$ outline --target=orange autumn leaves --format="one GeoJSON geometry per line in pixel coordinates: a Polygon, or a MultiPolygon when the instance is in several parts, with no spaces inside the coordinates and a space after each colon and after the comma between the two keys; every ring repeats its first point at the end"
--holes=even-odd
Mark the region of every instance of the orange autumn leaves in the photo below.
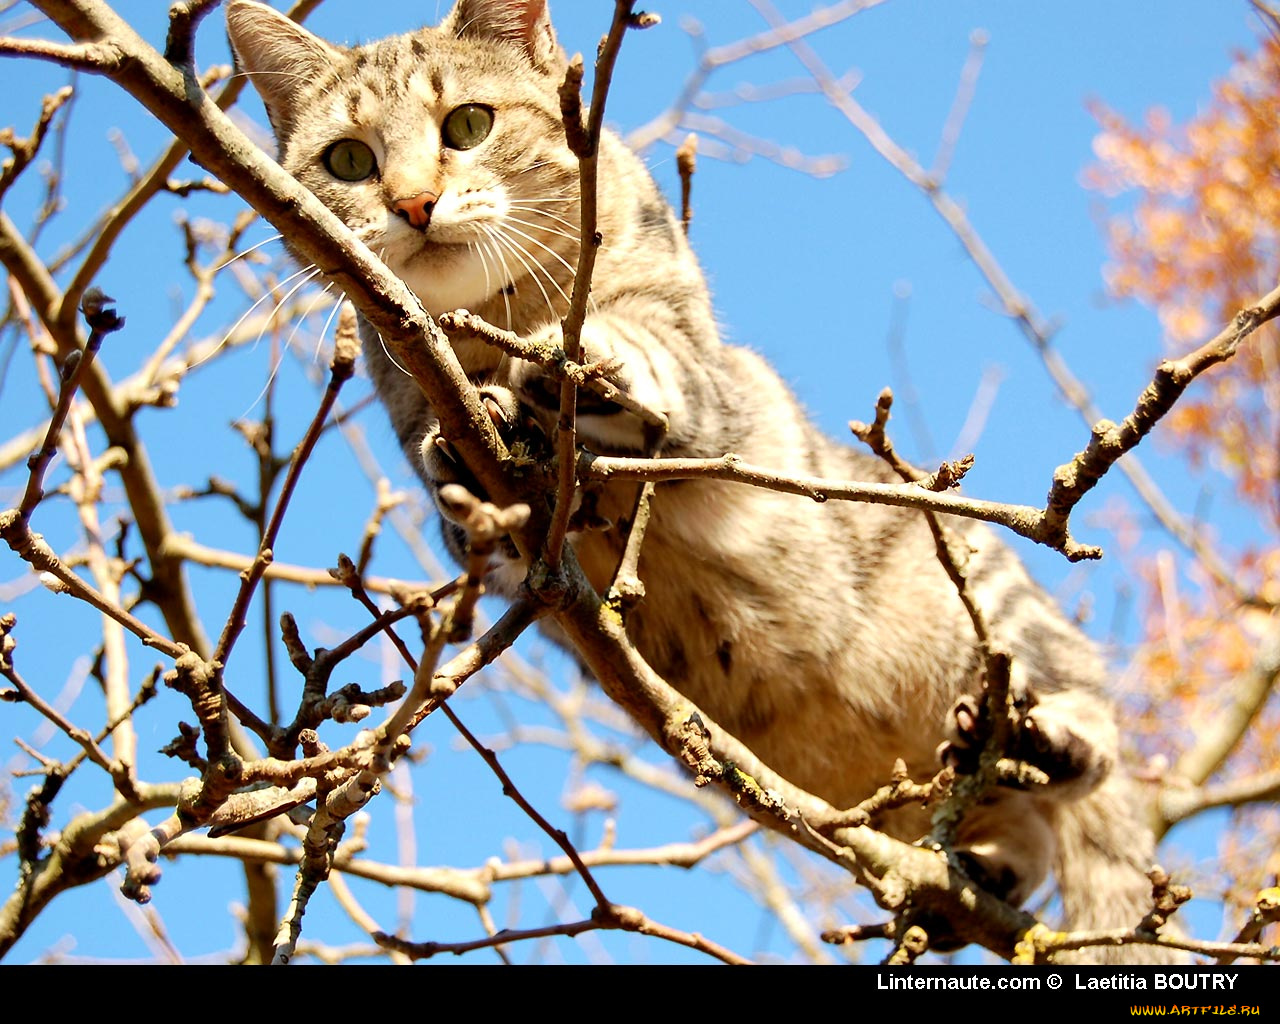
{"type": "MultiPolygon", "coordinates": [[[[1140,298],[1157,309],[1171,353],[1181,354],[1213,334],[1242,307],[1273,289],[1280,278],[1280,41],[1270,35],[1256,53],[1238,58],[1203,110],[1185,125],[1175,125],[1164,111],[1153,111],[1139,127],[1102,106],[1095,110],[1103,128],[1093,144],[1099,162],[1087,172],[1087,184],[1112,196],[1134,197],[1132,208],[1107,225],[1113,260],[1106,269],[1108,287],[1115,296],[1140,298]]],[[[1273,527],[1280,524],[1280,504],[1276,492],[1280,454],[1280,332],[1269,326],[1252,338],[1235,359],[1198,382],[1167,420],[1168,431],[1196,463],[1206,461],[1232,479],[1242,497],[1259,508],[1273,527]]]]}
{"type": "MultiPolygon", "coordinates": [[[[1086,174],[1087,184],[1113,198],[1120,211],[1106,224],[1112,259],[1104,272],[1112,295],[1148,302],[1158,313],[1169,354],[1181,355],[1196,347],[1280,281],[1280,36],[1273,30],[1252,54],[1240,55],[1197,115],[1178,125],[1164,111],[1152,111],[1140,126],[1101,106],[1094,110],[1102,128],[1094,143],[1097,162],[1086,174]]],[[[1273,323],[1252,335],[1234,358],[1199,379],[1161,426],[1160,436],[1178,447],[1193,464],[1220,472],[1264,529],[1248,541],[1208,534],[1209,541],[1229,540],[1235,585],[1262,598],[1261,607],[1242,607],[1233,591],[1189,559],[1178,568],[1170,551],[1159,554],[1144,567],[1148,596],[1145,641],[1134,665],[1135,733],[1147,754],[1155,751],[1154,733],[1160,734],[1164,751],[1176,761],[1239,694],[1275,624],[1269,603],[1280,603],[1280,332],[1273,323]]],[[[1219,878],[1201,881],[1199,896],[1218,895],[1243,906],[1280,866],[1274,852],[1280,839],[1280,815],[1263,805],[1237,811],[1220,849],[1219,878]]],[[[1261,777],[1280,765],[1280,709],[1274,696],[1259,703],[1250,726],[1215,779],[1261,777]]]]}

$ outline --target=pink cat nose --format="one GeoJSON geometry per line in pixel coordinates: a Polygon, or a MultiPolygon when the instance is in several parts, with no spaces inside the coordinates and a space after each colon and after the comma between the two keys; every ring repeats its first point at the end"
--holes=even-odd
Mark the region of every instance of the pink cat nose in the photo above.
{"type": "Polygon", "coordinates": [[[429,225],[434,207],[439,197],[434,192],[424,191],[414,196],[395,200],[391,205],[395,214],[403,218],[413,227],[424,231],[429,225]]]}

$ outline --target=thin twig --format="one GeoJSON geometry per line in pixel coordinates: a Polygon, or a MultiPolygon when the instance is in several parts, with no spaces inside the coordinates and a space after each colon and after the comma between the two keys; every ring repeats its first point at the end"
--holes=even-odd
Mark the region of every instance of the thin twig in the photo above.
{"type": "Polygon", "coordinates": [[[291,498],[303,469],[318,439],[323,426],[343,384],[353,375],[358,344],[355,332],[355,320],[353,312],[344,326],[340,325],[335,340],[335,350],[328,384],[316,412],[303,437],[295,449],[271,518],[261,540],[258,555],[249,571],[245,575],[215,650],[213,660],[225,666],[236,639],[245,626],[247,608],[257,584],[273,558],[273,547],[291,498]]]}
{"type": "Polygon", "coordinates": [[[17,509],[19,520],[25,526],[36,506],[44,496],[43,485],[44,474],[57,449],[57,440],[74,396],[107,335],[121,329],[126,322],[108,305],[114,301],[96,289],[86,292],[83,307],[85,318],[90,328],[90,335],[82,353],[73,353],[63,362],[58,401],[40,449],[28,460],[29,478],[23,497],[17,509]]]}
{"type": "MultiPolygon", "coordinates": [[[[962,536],[944,524],[932,510],[922,513],[934,542],[937,558],[963,605],[970,622],[983,669],[982,680],[984,714],[975,723],[980,744],[976,766],[952,788],[949,764],[940,779],[944,793],[933,815],[932,841],[950,849],[967,812],[1001,783],[1015,725],[1014,708],[1010,702],[1011,654],[995,644],[986,613],[970,590],[968,578],[969,549],[962,536]]],[[[898,456],[885,430],[894,398],[888,387],[880,393],[873,424],[850,423],[851,431],[905,481],[940,490],[956,485],[973,463],[972,454],[956,464],[944,463],[938,472],[927,476],[898,456]]],[[[895,767],[894,785],[881,790],[873,807],[858,806],[868,815],[888,801],[937,799],[933,784],[918,787],[907,778],[905,763],[895,767]]]]}
{"type": "Polygon", "coordinates": [[[35,157],[58,110],[72,98],[74,92],[71,86],[66,86],[52,94],[44,97],[40,115],[29,137],[22,139],[15,138],[11,129],[0,130],[0,142],[8,146],[13,155],[0,166],[0,196],[4,195],[10,186],[35,157]]]}
{"type": "Polygon", "coordinates": [[[930,174],[938,182],[944,181],[961,134],[966,116],[972,103],[990,34],[980,28],[970,34],[970,48],[964,64],[954,98],[940,137],[939,145],[930,174]]]}
{"type": "MultiPolygon", "coordinates": [[[[1265,927],[1280,920],[1280,888],[1273,886],[1258,893],[1255,899],[1255,905],[1249,917],[1240,929],[1233,941],[1233,945],[1240,946],[1255,943],[1265,927]]],[[[1243,954],[1231,952],[1220,955],[1216,962],[1220,966],[1229,964],[1243,954]]]]}
{"type": "Polygon", "coordinates": [[[1022,536],[1060,551],[1071,561],[1101,557],[1101,549],[1048,533],[1044,512],[1031,506],[1009,504],[934,492],[918,485],[852,481],[787,475],[746,463],[733,453],[710,459],[682,458],[645,459],[599,456],[585,452],[580,458],[579,475],[586,480],[633,479],[659,481],[700,478],[723,479],[804,496],[820,503],[829,500],[863,501],[947,513],[994,523],[1022,536]]]}
{"type": "Polygon", "coordinates": [[[464,724],[446,701],[439,704],[442,711],[462,736],[482,758],[502,783],[504,794],[515,802],[528,817],[552,839],[565,853],[588,888],[598,908],[611,906],[598,883],[565,832],[552,826],[523,795],[503,767],[494,752],[483,744],[464,724]]]}
{"type": "Polygon", "coordinates": [[[119,67],[123,55],[118,48],[109,44],[88,43],[78,44],[65,44],[3,36],[0,40],[0,56],[9,56],[35,58],[56,63],[65,67],[101,73],[109,73],[119,67]]]}
{"type": "Polygon", "coordinates": [[[1067,519],[1077,503],[1122,456],[1130,452],[1173,407],[1191,383],[1207,369],[1234,356],[1243,340],[1259,327],[1280,315],[1280,285],[1253,304],[1239,311],[1230,323],[1204,345],[1180,358],[1161,362],[1152,381],[1140,395],[1132,412],[1118,424],[1104,419],[1094,425],[1089,445],[1070,462],[1056,469],[1047,501],[1045,526],[1050,539],[1067,530],[1067,519]]]}
{"type": "Polygon", "coordinates": [[[691,202],[692,184],[696,168],[696,161],[698,138],[696,134],[690,133],[676,150],[677,167],[681,185],[681,222],[684,234],[688,236],[693,215],[691,202]]]}
{"type": "MultiPolygon", "coordinates": [[[[571,63],[560,92],[566,140],[579,162],[580,245],[568,312],[562,321],[562,344],[568,361],[582,363],[581,339],[597,251],[602,242],[597,227],[597,159],[609,86],[623,35],[633,23],[634,0],[615,0],[613,21],[597,55],[590,111],[585,126],[581,117],[581,89],[583,70],[580,56],[571,63]]],[[[561,382],[556,442],[558,482],[555,507],[544,548],[547,565],[553,570],[559,566],[562,549],[567,535],[576,485],[576,426],[577,386],[567,378],[561,382]]]]}
{"type": "MultiPolygon", "coordinates": [[[[175,535],[166,543],[166,551],[174,557],[205,566],[243,572],[252,568],[256,558],[241,553],[207,547],[185,535],[175,535]]],[[[264,578],[294,583],[310,588],[340,585],[327,569],[314,568],[273,561],[264,568],[264,578]]],[[[377,576],[363,577],[366,589],[373,592],[394,595],[415,590],[430,590],[434,584],[377,576]]]]}
{"type": "Polygon", "coordinates": [[[415,959],[424,959],[444,953],[456,955],[509,943],[553,936],[573,936],[600,929],[620,929],[654,936],[701,951],[727,964],[744,965],[752,962],[696,933],[683,932],[653,921],[635,908],[610,905],[605,908],[597,908],[591,918],[575,922],[528,929],[506,929],[480,939],[454,943],[425,942],[415,943],[382,933],[374,934],[375,940],[388,949],[400,952],[415,959]]]}
{"type": "Polygon", "coordinates": [[[87,730],[75,726],[25,682],[14,666],[12,660],[12,633],[17,618],[11,613],[5,613],[0,620],[0,674],[15,687],[18,699],[28,704],[72,740],[81,746],[86,756],[110,776],[126,799],[136,799],[131,777],[125,765],[106,754],[87,730]]]}

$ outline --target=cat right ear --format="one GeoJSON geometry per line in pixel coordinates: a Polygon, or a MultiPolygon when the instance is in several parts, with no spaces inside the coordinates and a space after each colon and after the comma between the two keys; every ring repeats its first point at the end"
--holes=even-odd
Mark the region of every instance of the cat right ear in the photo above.
{"type": "Polygon", "coordinates": [[[263,100],[273,128],[279,137],[293,122],[300,84],[313,81],[320,77],[340,59],[340,52],[269,6],[249,0],[232,0],[226,11],[228,33],[238,68],[248,76],[263,100]]]}
{"type": "Polygon", "coordinates": [[[564,53],[557,41],[551,22],[546,0],[457,0],[455,7],[440,26],[440,30],[459,38],[495,39],[518,45],[536,68],[545,72],[562,73],[567,63],[564,53]]]}

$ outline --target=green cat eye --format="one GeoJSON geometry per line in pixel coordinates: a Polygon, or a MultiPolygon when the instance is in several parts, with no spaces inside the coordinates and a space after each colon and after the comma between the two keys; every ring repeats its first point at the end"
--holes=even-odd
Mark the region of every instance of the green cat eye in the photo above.
{"type": "Polygon", "coordinates": [[[481,143],[490,133],[493,123],[493,112],[490,108],[473,104],[466,104],[455,109],[448,114],[443,124],[442,137],[446,145],[453,149],[462,150],[470,149],[481,143]]]}
{"type": "Polygon", "coordinates": [[[345,139],[335,143],[326,150],[322,159],[327,170],[337,178],[344,181],[355,182],[369,178],[376,169],[376,158],[368,145],[357,140],[345,139]]]}

